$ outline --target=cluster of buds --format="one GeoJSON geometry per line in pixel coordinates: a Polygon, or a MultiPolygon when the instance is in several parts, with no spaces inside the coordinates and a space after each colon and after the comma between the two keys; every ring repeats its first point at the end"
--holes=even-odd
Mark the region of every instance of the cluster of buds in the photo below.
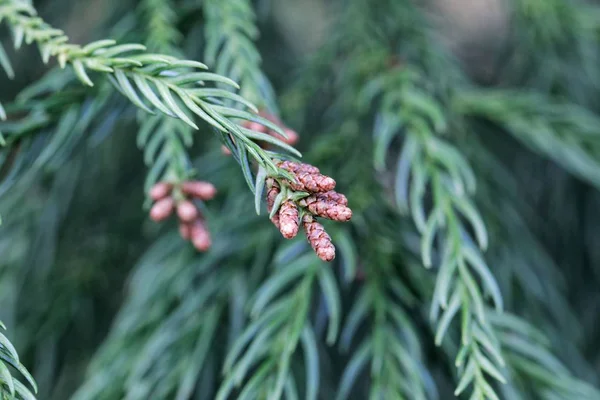
{"type": "MultiPolygon", "coordinates": [[[[257,122],[251,121],[245,121],[242,123],[242,127],[258,132],[267,134],[280,140],[289,145],[293,145],[297,143],[299,139],[298,133],[285,125],[279,118],[274,115],[264,111],[260,111],[258,115],[270,121],[278,126],[283,130],[287,137],[283,136],[277,132],[257,122]]],[[[224,144],[222,147],[222,152],[227,155],[231,155],[231,151],[224,144]]],[[[268,144],[265,143],[262,147],[267,148],[268,144]]]]}
{"type": "Polygon", "coordinates": [[[332,261],[335,257],[335,248],[329,236],[322,225],[317,221],[317,217],[343,222],[349,221],[352,216],[352,211],[348,206],[347,198],[343,195],[334,191],[336,184],[335,180],[320,173],[319,169],[311,165],[289,161],[277,162],[277,166],[292,174],[293,180],[268,178],[266,182],[267,190],[266,198],[268,211],[272,213],[272,221],[286,239],[294,238],[298,234],[300,222],[305,231],[307,239],[318,257],[325,261],[332,261]],[[293,191],[294,195],[284,195],[289,188],[293,191]],[[275,213],[271,212],[278,202],[279,206],[275,213]],[[305,193],[298,198],[297,193],[305,193]]]}
{"type": "Polygon", "coordinates": [[[150,215],[151,219],[157,222],[162,221],[170,217],[175,211],[179,221],[179,229],[181,237],[186,240],[190,240],[196,249],[200,251],[207,251],[211,245],[211,238],[204,219],[200,212],[192,200],[196,199],[203,201],[212,199],[216,194],[216,188],[211,183],[202,181],[186,181],[180,184],[174,184],[166,182],[159,182],[152,187],[149,194],[154,203],[150,211],[150,215]]]}

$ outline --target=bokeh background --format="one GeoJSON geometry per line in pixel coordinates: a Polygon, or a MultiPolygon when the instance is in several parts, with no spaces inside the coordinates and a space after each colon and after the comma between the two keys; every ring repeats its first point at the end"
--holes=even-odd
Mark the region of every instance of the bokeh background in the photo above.
{"type": "MultiPolygon", "coordinates": [[[[110,107],[103,107],[94,121],[82,127],[45,156],[41,150],[60,133],[50,118],[62,108],[60,102],[48,113],[14,107],[5,127],[20,123],[26,115],[39,139],[30,145],[31,157],[24,159],[15,180],[9,162],[18,150],[2,152],[0,199],[0,318],[8,327],[7,335],[40,385],[40,399],[65,400],[83,386],[77,399],[172,398],[183,371],[198,367],[188,358],[203,336],[203,319],[213,311],[222,316],[204,369],[198,376],[197,398],[212,398],[228,341],[244,324],[243,310],[254,286],[263,281],[282,241],[264,216],[254,214],[253,200],[235,161],[220,154],[220,141],[207,129],[199,133],[191,151],[201,178],[214,182],[220,195],[206,210],[215,242],[212,255],[201,256],[177,236],[175,224],[152,224],[143,205],[146,168],[136,143],[137,111],[118,95],[109,94],[110,107]],[[218,298],[223,298],[223,309],[194,311],[192,297],[203,287],[198,274],[214,267],[231,270],[211,283],[218,298]],[[183,304],[189,304],[188,314],[170,313],[183,304]]],[[[600,109],[600,14],[591,4],[556,1],[438,0],[418,4],[429,25],[423,28],[450,56],[449,64],[463,72],[467,87],[514,90],[515,96],[532,91],[585,109],[589,116],[567,107],[534,114],[544,107],[521,110],[527,127],[534,129],[548,123],[562,141],[548,148],[506,133],[508,129],[485,119],[470,121],[479,147],[469,147],[469,135],[456,135],[476,171],[493,183],[482,183],[477,200],[493,240],[487,260],[502,287],[509,309],[534,323],[548,335],[558,356],[575,375],[593,384],[600,382],[600,184],[600,125],[596,125],[600,109]],[[579,153],[563,150],[577,143],[579,153]],[[505,230],[503,219],[515,222],[505,230]],[[493,154],[495,166],[485,154],[493,154]]],[[[380,240],[401,241],[397,264],[406,263],[416,239],[409,219],[378,212],[375,193],[390,194],[385,187],[392,177],[372,172],[372,143],[359,150],[372,135],[367,125],[358,125],[329,104],[351,99],[356,93],[350,85],[338,88],[346,67],[357,59],[340,59],[325,73],[319,61],[326,60],[336,24],[346,7],[345,2],[329,0],[259,0],[254,2],[261,34],[258,43],[263,59],[263,69],[273,84],[284,121],[300,133],[299,150],[339,181],[360,216],[378,227],[380,240]]],[[[64,30],[76,44],[118,35],[143,43],[136,0],[35,0],[39,13],[53,25],[64,30]]],[[[55,64],[43,65],[34,45],[13,52],[6,26],[0,26],[0,36],[18,74],[12,81],[0,74],[0,102],[11,105],[17,94],[52,70],[55,64]]],[[[203,60],[205,28],[200,0],[175,0],[184,55],[191,59],[203,60]]],[[[423,346],[442,399],[452,398],[451,363],[425,337],[423,346]]],[[[327,355],[322,374],[322,399],[332,399],[337,378],[348,359],[334,352],[327,355]]],[[[61,89],[67,97],[80,99],[79,120],[94,103],[94,97],[73,83],[61,89]]],[[[368,239],[356,235],[349,244],[367,264],[368,239]]],[[[358,387],[354,398],[365,398],[365,388],[358,387]]],[[[343,299],[352,300],[351,291],[343,299]]]]}

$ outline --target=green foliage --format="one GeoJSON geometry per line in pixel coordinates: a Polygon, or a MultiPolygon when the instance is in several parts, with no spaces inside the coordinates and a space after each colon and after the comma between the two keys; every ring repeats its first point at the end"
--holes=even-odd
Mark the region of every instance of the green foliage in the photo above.
{"type": "MultiPolygon", "coordinates": [[[[30,386],[37,392],[37,387],[33,378],[27,370],[21,363],[16,350],[11,342],[4,334],[0,333],[0,392],[3,398],[12,399],[22,399],[27,400],[35,398],[30,389],[19,380],[12,376],[9,366],[17,370],[27,381],[30,386]]],[[[4,330],[6,327],[0,321],[0,325],[4,330]]]]}
{"type": "Polygon", "coordinates": [[[309,57],[296,51],[314,32],[318,19],[303,3],[235,0],[154,0],[101,2],[107,14],[81,37],[90,44],[77,45],[47,21],[55,21],[51,11],[69,9],[67,0],[35,3],[23,0],[0,0],[0,26],[11,31],[13,46],[0,42],[1,95],[0,116],[0,210],[5,220],[0,230],[0,313],[14,330],[14,345],[0,334],[0,384],[2,398],[34,398],[36,383],[22,364],[27,365],[40,387],[40,398],[88,400],[145,399],[446,399],[600,399],[597,315],[600,253],[596,250],[600,178],[598,128],[599,12],[595,5],[551,0],[515,0],[509,3],[511,30],[488,87],[477,84],[441,42],[428,14],[408,0],[322,2],[328,28],[319,39],[321,48],[309,57]],[[281,129],[258,115],[258,110],[281,114],[300,133],[306,160],[337,180],[336,190],[347,194],[354,218],[346,226],[324,223],[338,250],[335,263],[320,263],[302,239],[285,243],[262,210],[266,176],[286,177],[272,159],[300,157],[298,150],[265,133],[248,129],[244,121],[255,121],[281,133],[281,129]],[[198,174],[218,186],[218,197],[200,207],[213,237],[210,251],[201,255],[177,235],[175,224],[153,225],[139,205],[156,181],[182,182],[198,174]],[[28,75],[24,64],[31,59],[25,44],[37,45],[45,66],[55,58],[59,65],[42,74],[28,75]],[[224,143],[234,156],[225,158],[218,148],[224,143]]]}
{"type": "Polygon", "coordinates": [[[261,57],[253,42],[257,38],[259,33],[255,21],[255,17],[251,2],[244,0],[208,0],[203,2],[206,21],[205,33],[206,37],[205,62],[210,66],[214,66],[215,72],[228,77],[240,83],[241,89],[240,94],[261,108],[265,107],[272,112],[277,112],[274,92],[269,81],[260,68],[261,57]]]}

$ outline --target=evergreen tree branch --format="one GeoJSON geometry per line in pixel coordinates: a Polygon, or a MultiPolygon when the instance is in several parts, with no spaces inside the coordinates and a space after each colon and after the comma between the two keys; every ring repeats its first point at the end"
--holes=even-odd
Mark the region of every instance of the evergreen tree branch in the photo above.
{"type": "Polygon", "coordinates": [[[3,0],[0,4],[0,22],[6,20],[13,31],[15,39],[15,47],[19,48],[24,40],[28,43],[36,42],[46,63],[52,56],[56,57],[61,67],[70,64],[78,77],[84,85],[93,86],[87,70],[107,75],[115,87],[141,109],[151,113],[157,111],[182,120],[195,129],[199,129],[183,108],[196,115],[216,129],[242,166],[249,186],[253,188],[251,172],[247,167],[250,156],[272,176],[287,176],[275,166],[270,155],[253,140],[267,141],[298,156],[299,152],[281,141],[268,135],[238,126],[234,121],[241,120],[255,121],[285,136],[278,126],[245,110],[256,111],[254,106],[238,95],[221,89],[202,88],[199,84],[219,82],[237,88],[238,84],[220,75],[199,71],[207,68],[204,64],[195,61],[181,60],[171,56],[144,53],[145,46],[133,44],[118,45],[112,40],[102,40],[83,47],[69,43],[67,37],[59,30],[53,28],[37,17],[35,9],[27,3],[17,0],[3,0]],[[225,100],[231,100],[244,106],[244,111],[220,105],[225,100]],[[233,145],[231,136],[237,141],[233,145]]]}
{"type": "Polygon", "coordinates": [[[600,57],[597,44],[597,22],[592,22],[598,13],[598,6],[555,0],[542,1],[536,0],[512,0],[510,3],[514,27],[511,31],[512,46],[511,53],[501,59],[502,65],[499,72],[501,80],[511,85],[524,84],[548,94],[565,95],[581,104],[598,104],[589,88],[600,88],[600,74],[597,67],[600,57]]]}
{"type": "MultiPolygon", "coordinates": [[[[569,371],[549,350],[549,340],[542,332],[523,319],[509,313],[500,314],[490,311],[490,320],[498,332],[498,337],[509,366],[512,371],[511,384],[516,383],[522,387],[515,393],[525,393],[528,387],[537,399],[559,399],[564,400],[575,399],[590,400],[600,398],[600,391],[573,376],[569,371]]],[[[514,388],[512,392],[505,392],[506,398],[513,398],[514,388]]]]}
{"type": "Polygon", "coordinates": [[[546,96],[534,93],[517,93],[513,91],[495,90],[486,92],[478,91],[457,93],[453,105],[457,112],[467,116],[482,118],[499,125],[528,148],[551,159],[576,176],[587,181],[600,189],[600,136],[597,132],[600,120],[597,116],[576,105],[552,100],[546,96]]]}
{"type": "MultiPolygon", "coordinates": [[[[8,338],[4,334],[0,333],[0,394],[3,399],[12,400],[35,400],[35,396],[31,392],[29,388],[18,379],[12,376],[9,366],[19,372],[26,380],[29,386],[33,389],[34,393],[37,393],[37,387],[36,382],[19,360],[19,356],[16,350],[8,338]]],[[[0,321],[0,328],[7,329],[1,321],[0,321]]]]}
{"type": "Polygon", "coordinates": [[[402,281],[395,276],[389,260],[384,258],[371,260],[364,285],[358,294],[354,304],[347,314],[347,321],[341,335],[342,350],[348,351],[352,341],[361,325],[368,323],[367,335],[358,346],[347,364],[341,379],[337,399],[348,399],[354,386],[360,381],[359,374],[367,368],[370,372],[371,381],[369,399],[391,398],[430,399],[437,398],[437,394],[423,363],[418,335],[414,325],[401,304],[412,304],[414,299],[402,281]]]}
{"type": "Polygon", "coordinates": [[[309,315],[314,284],[318,281],[325,297],[329,314],[329,326],[327,336],[327,342],[332,345],[336,340],[340,316],[339,295],[333,274],[330,269],[307,254],[298,257],[297,246],[282,251],[276,259],[276,270],[255,293],[250,310],[251,321],[229,351],[224,367],[225,377],[216,398],[220,400],[226,399],[231,395],[235,388],[239,388],[239,399],[267,398],[275,400],[281,399],[285,392],[286,398],[297,398],[296,383],[291,368],[292,361],[300,344],[303,350],[306,373],[306,398],[313,400],[317,398],[319,383],[319,368],[316,344],[313,329],[309,321],[309,315]]]}
{"type": "MultiPolygon", "coordinates": [[[[149,195],[151,188],[158,182],[169,182],[177,186],[192,175],[190,160],[186,148],[192,147],[193,141],[192,128],[183,121],[163,114],[148,117],[140,113],[141,124],[138,133],[138,146],[144,149],[144,161],[150,168],[145,183],[145,193],[149,195]]],[[[147,34],[147,45],[150,50],[169,55],[181,57],[181,52],[178,46],[181,36],[176,27],[176,16],[175,9],[169,0],[145,0],[140,4],[147,34]]],[[[147,196],[147,205],[151,199],[147,196]]]]}
{"type": "Polygon", "coordinates": [[[274,91],[268,79],[260,68],[261,62],[261,57],[253,42],[258,38],[259,32],[255,22],[256,18],[250,0],[205,0],[203,4],[206,19],[205,32],[207,43],[205,53],[206,64],[214,67],[215,72],[239,82],[241,87],[240,94],[261,109],[266,108],[273,114],[277,114],[277,108],[274,91]]]}
{"type": "Polygon", "coordinates": [[[429,92],[420,74],[408,66],[401,66],[368,83],[360,97],[365,103],[379,95],[381,104],[375,125],[376,147],[376,168],[383,169],[386,164],[385,156],[394,137],[403,129],[406,133],[405,143],[397,161],[395,192],[398,209],[402,212],[410,212],[421,235],[421,257],[425,266],[439,265],[430,318],[438,324],[435,339],[437,345],[441,344],[453,320],[459,317],[461,322],[461,340],[456,362],[460,378],[454,394],[458,395],[472,384],[472,399],[498,399],[498,395],[489,378],[506,383],[503,371],[505,364],[493,327],[489,322],[485,308],[486,297],[490,297],[496,309],[503,310],[502,297],[497,283],[480,252],[488,247],[487,230],[471,198],[475,190],[474,174],[467,162],[456,148],[437,135],[447,129],[447,121],[441,105],[429,92]],[[431,189],[431,208],[427,210],[427,188],[431,189]],[[470,238],[473,231],[476,243],[470,238]]]}

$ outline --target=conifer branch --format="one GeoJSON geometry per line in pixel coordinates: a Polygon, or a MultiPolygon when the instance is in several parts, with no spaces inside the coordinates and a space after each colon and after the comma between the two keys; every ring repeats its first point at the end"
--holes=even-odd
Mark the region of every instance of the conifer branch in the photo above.
{"type": "Polygon", "coordinates": [[[272,114],[276,115],[278,109],[276,104],[274,91],[268,79],[260,68],[262,59],[253,41],[258,38],[259,32],[255,23],[256,17],[250,1],[246,0],[205,0],[203,4],[206,20],[205,31],[207,43],[205,53],[206,64],[214,68],[215,72],[239,82],[241,87],[240,94],[261,109],[266,109],[272,114]]]}
{"type": "MultiPolygon", "coordinates": [[[[189,157],[186,149],[193,145],[193,137],[192,128],[183,121],[164,114],[160,114],[149,117],[145,113],[141,117],[141,125],[138,134],[138,146],[144,150],[144,161],[150,168],[144,186],[147,195],[158,182],[168,182],[178,186],[192,175],[189,157]]],[[[140,4],[147,34],[147,45],[150,50],[165,54],[181,57],[181,53],[178,47],[181,37],[175,25],[176,14],[170,0],[145,0],[140,4]]]]}
{"type": "MultiPolygon", "coordinates": [[[[37,393],[37,386],[35,381],[31,375],[19,360],[19,356],[16,350],[8,338],[4,334],[0,333],[0,395],[3,399],[28,400],[35,400],[35,396],[32,393],[30,388],[12,375],[9,367],[18,371],[26,380],[28,385],[32,388],[34,393],[37,393]]],[[[0,328],[7,329],[2,322],[0,322],[0,328]]]]}
{"type": "Polygon", "coordinates": [[[551,159],[576,176],[600,188],[600,154],[599,150],[600,138],[597,128],[600,124],[600,118],[581,107],[570,103],[555,101],[543,95],[532,93],[523,94],[512,91],[495,90],[484,92],[459,92],[454,99],[454,107],[461,114],[485,119],[499,125],[530,149],[551,159]]]}
{"type": "Polygon", "coordinates": [[[255,121],[276,131],[286,137],[279,127],[269,121],[250,112],[257,110],[253,105],[238,95],[222,89],[205,88],[200,85],[220,83],[238,88],[235,82],[220,75],[200,71],[207,69],[205,65],[195,61],[181,60],[171,56],[145,53],[145,47],[137,44],[117,45],[113,40],[101,40],[82,47],[70,43],[62,31],[52,28],[36,15],[36,11],[30,4],[17,0],[1,0],[0,5],[0,22],[6,20],[13,31],[15,48],[19,48],[23,42],[38,44],[44,62],[55,56],[63,69],[69,63],[81,82],[89,87],[94,85],[87,71],[93,71],[107,76],[116,88],[138,107],[150,113],[157,111],[182,120],[194,129],[199,129],[185,110],[194,114],[216,129],[240,163],[249,186],[253,188],[251,172],[248,166],[250,156],[273,177],[282,174],[273,163],[271,155],[264,151],[254,140],[261,141],[265,140],[295,155],[301,156],[294,148],[271,136],[238,126],[236,120],[255,121]],[[238,103],[243,110],[220,105],[228,100],[238,103]],[[232,145],[231,138],[235,138],[237,145],[232,145]]]}
{"type": "Polygon", "coordinates": [[[364,370],[369,370],[371,379],[369,399],[395,398],[426,399],[437,398],[435,389],[431,383],[431,378],[424,368],[417,331],[401,304],[410,304],[415,301],[410,292],[398,278],[393,276],[390,260],[378,259],[370,262],[365,284],[357,296],[353,306],[347,314],[347,321],[341,334],[341,343],[343,351],[348,351],[357,332],[362,324],[370,324],[365,337],[349,361],[340,381],[337,399],[341,400],[349,398],[353,388],[360,381],[359,374],[364,370]]]}
{"type": "Polygon", "coordinates": [[[327,335],[327,343],[332,344],[336,341],[340,316],[340,301],[335,278],[331,270],[316,262],[313,256],[307,254],[296,258],[290,263],[290,254],[298,253],[292,248],[286,250],[279,255],[276,270],[255,293],[250,311],[252,320],[228,352],[224,367],[225,378],[216,397],[219,400],[226,400],[237,387],[240,391],[238,398],[266,398],[278,400],[285,394],[285,398],[297,398],[296,383],[291,368],[292,361],[300,344],[302,348],[306,373],[306,399],[316,400],[319,386],[319,368],[316,342],[309,318],[314,283],[318,281],[326,301],[329,314],[329,325],[327,335]]]}
{"type": "MultiPolygon", "coordinates": [[[[549,341],[545,334],[523,319],[509,313],[499,314],[491,310],[489,314],[491,323],[495,326],[498,333],[498,337],[510,368],[516,384],[522,386],[518,392],[523,392],[524,387],[531,389],[535,394],[535,398],[568,400],[573,399],[591,400],[600,398],[600,391],[588,384],[574,377],[564,365],[551,353],[549,341]]],[[[510,398],[509,392],[505,392],[506,398],[510,398]]]]}
{"type": "Polygon", "coordinates": [[[430,317],[437,325],[435,340],[437,345],[441,344],[453,320],[459,317],[461,324],[461,340],[456,362],[460,378],[455,392],[458,396],[472,384],[472,398],[477,399],[498,399],[498,395],[490,382],[490,378],[505,383],[506,379],[503,372],[505,363],[493,328],[490,324],[485,309],[486,297],[490,297],[496,309],[503,310],[502,297],[497,283],[480,252],[488,247],[487,230],[471,198],[476,184],[473,172],[465,159],[456,148],[437,135],[447,130],[447,120],[441,105],[429,92],[420,74],[406,65],[391,70],[370,82],[365,88],[361,98],[367,102],[379,95],[381,104],[375,125],[376,145],[376,168],[385,169],[387,151],[394,137],[404,128],[406,135],[404,145],[397,162],[395,193],[398,209],[403,212],[410,212],[421,235],[421,257],[425,267],[439,266],[430,317]],[[431,190],[431,209],[427,209],[427,189],[431,190]],[[475,243],[471,237],[474,233],[475,243]]]}
{"type": "Polygon", "coordinates": [[[217,263],[233,251],[222,246],[213,251],[214,257],[195,258],[194,253],[183,247],[183,243],[172,233],[161,237],[148,251],[134,270],[126,301],[117,317],[109,335],[91,363],[87,380],[73,396],[74,400],[127,398],[134,399],[189,399],[194,392],[204,373],[214,373],[215,364],[210,362],[211,350],[223,316],[228,286],[234,271],[230,268],[218,268],[217,263]]]}
{"type": "MultiPolygon", "coordinates": [[[[597,67],[600,57],[597,46],[597,17],[599,10],[597,5],[568,2],[557,0],[540,1],[536,0],[512,0],[509,4],[512,8],[513,29],[511,29],[513,51],[508,55],[508,62],[499,70],[500,79],[512,85],[523,84],[549,94],[567,94],[572,100],[582,104],[596,104],[595,96],[591,96],[590,87],[597,89],[600,87],[600,73],[597,67]]],[[[507,60],[503,56],[502,63],[507,60]]]]}

